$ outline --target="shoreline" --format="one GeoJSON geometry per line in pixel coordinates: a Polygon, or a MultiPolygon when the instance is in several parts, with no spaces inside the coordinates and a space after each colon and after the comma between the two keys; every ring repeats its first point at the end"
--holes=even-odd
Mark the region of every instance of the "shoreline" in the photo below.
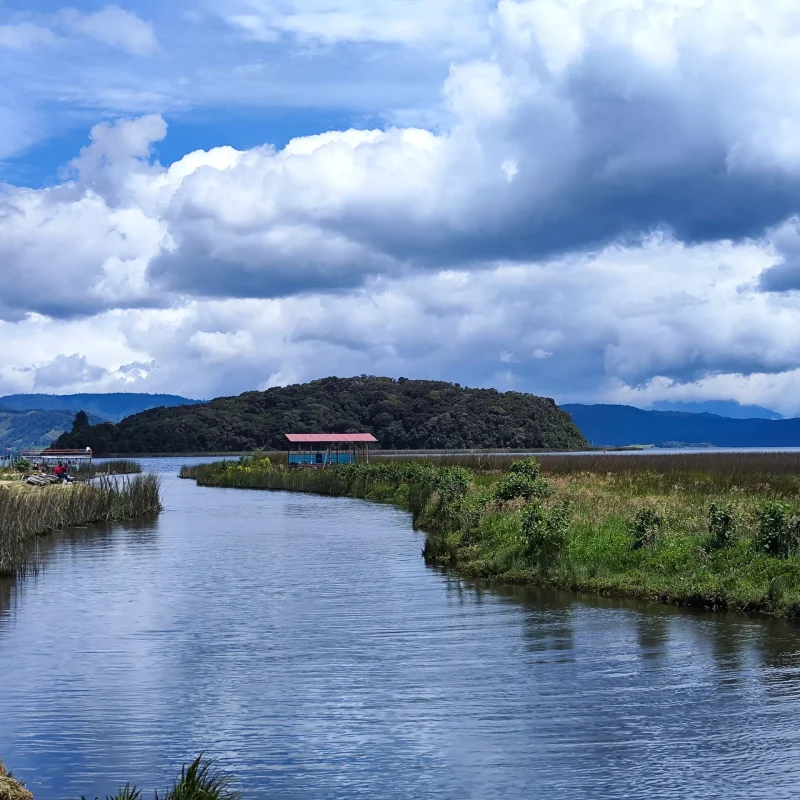
{"type": "Polygon", "coordinates": [[[678,474],[657,475],[647,469],[611,474],[539,474],[537,465],[528,477],[512,472],[479,473],[459,467],[438,467],[412,462],[318,470],[291,470],[231,464],[221,468],[212,464],[189,468],[200,486],[278,490],[351,497],[393,505],[411,512],[413,528],[427,533],[423,555],[428,563],[442,566],[463,577],[490,584],[556,588],[581,594],[629,599],[703,609],[761,613],[786,618],[800,618],[800,530],[800,506],[797,501],[800,479],[792,474],[772,477],[773,484],[761,473],[727,479],[718,475],[678,474]],[[783,536],[796,536],[782,553],[775,543],[783,536]],[[770,538],[777,523],[785,528],[770,538]]]}
{"type": "Polygon", "coordinates": [[[100,523],[119,522],[158,513],[162,510],[159,479],[153,474],[139,474],[119,484],[107,478],[98,484],[80,483],[42,487],[0,487],[0,577],[13,576],[25,567],[28,562],[30,542],[38,537],[58,532],[70,528],[100,523]]]}

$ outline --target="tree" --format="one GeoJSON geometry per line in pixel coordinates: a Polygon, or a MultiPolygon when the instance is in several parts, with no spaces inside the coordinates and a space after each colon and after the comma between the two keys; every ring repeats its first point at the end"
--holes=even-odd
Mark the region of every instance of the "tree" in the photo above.
{"type": "Polygon", "coordinates": [[[89,428],[90,423],[86,411],[81,410],[76,413],[73,421],[72,430],[73,434],[83,431],[89,428]]]}

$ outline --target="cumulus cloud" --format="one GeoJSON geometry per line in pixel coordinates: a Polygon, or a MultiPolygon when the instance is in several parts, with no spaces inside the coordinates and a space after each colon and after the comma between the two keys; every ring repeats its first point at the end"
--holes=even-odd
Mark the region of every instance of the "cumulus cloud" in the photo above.
{"type": "MultiPolygon", "coordinates": [[[[141,386],[203,396],[329,373],[384,372],[503,384],[569,399],[655,397],[714,391],[745,402],[762,402],[800,367],[797,302],[791,290],[799,287],[800,152],[792,132],[800,117],[793,67],[800,54],[793,6],[784,0],[736,5],[720,0],[593,0],[501,0],[489,14],[478,0],[467,8],[492,44],[490,54],[455,57],[442,90],[442,125],[436,130],[410,128],[334,131],[292,140],[287,146],[195,151],[169,165],[157,163],[152,150],[168,133],[158,114],[97,126],[63,182],[40,190],[4,187],[0,197],[0,336],[34,329],[49,343],[52,330],[69,331],[81,345],[70,349],[105,371],[82,375],[90,386],[141,386]],[[107,336],[107,350],[90,354],[85,324],[88,315],[107,336]]],[[[400,3],[264,2],[251,1],[231,11],[251,33],[336,40],[417,43],[435,40],[423,13],[407,24],[400,3]]],[[[0,384],[17,386],[37,381],[21,361],[4,356],[0,384]]],[[[430,17],[455,15],[454,4],[433,2],[430,17]]],[[[42,365],[63,354],[54,335],[42,365]]]]}
{"type": "Polygon", "coordinates": [[[89,364],[84,356],[76,354],[68,355],[60,354],[51,361],[34,369],[33,388],[37,390],[44,390],[61,389],[67,386],[80,385],[97,381],[107,373],[103,367],[89,364]]]}

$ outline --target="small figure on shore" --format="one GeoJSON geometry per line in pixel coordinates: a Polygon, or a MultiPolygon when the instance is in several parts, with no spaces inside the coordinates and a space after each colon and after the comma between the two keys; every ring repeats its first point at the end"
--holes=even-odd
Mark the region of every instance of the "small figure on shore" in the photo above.
{"type": "Polygon", "coordinates": [[[58,466],[55,468],[54,473],[61,483],[69,483],[71,480],[69,474],[69,470],[68,466],[59,462],[58,466]]]}

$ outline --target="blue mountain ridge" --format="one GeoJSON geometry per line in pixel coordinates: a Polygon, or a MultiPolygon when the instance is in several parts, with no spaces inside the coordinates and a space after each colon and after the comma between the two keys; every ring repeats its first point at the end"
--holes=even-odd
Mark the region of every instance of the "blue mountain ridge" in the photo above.
{"type": "Polygon", "coordinates": [[[41,410],[46,411],[71,411],[76,412],[82,410],[103,420],[117,422],[127,416],[156,407],[171,407],[183,405],[194,405],[204,402],[170,394],[123,393],[84,393],[65,395],[37,394],[17,394],[0,397],[0,408],[9,411],[41,410]]]}
{"type": "Polygon", "coordinates": [[[701,445],[705,444],[720,447],[800,447],[800,418],[788,419],[737,419],[706,413],[646,410],[623,405],[598,405],[566,404],[561,406],[568,413],[589,442],[594,446],[628,446],[638,444],[650,444],[658,446],[668,446],[678,444],[701,445]]]}

